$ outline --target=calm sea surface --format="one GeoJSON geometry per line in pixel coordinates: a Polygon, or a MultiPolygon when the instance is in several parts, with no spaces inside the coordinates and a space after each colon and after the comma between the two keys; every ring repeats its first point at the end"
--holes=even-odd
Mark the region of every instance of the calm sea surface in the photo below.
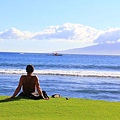
{"type": "Polygon", "coordinates": [[[26,73],[25,69],[27,64],[33,64],[35,68],[34,74],[38,75],[40,82],[41,88],[47,92],[50,97],[53,94],[59,94],[64,97],[67,97],[82,98],[99,100],[116,101],[120,101],[120,56],[108,56],[86,55],[71,55],[53,56],[52,54],[24,53],[0,53],[0,95],[12,95],[14,91],[17,86],[21,75],[26,73]]]}

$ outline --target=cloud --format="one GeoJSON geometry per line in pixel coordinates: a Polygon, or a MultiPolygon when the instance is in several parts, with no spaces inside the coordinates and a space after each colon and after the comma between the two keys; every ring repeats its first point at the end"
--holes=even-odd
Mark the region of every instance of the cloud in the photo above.
{"type": "Polygon", "coordinates": [[[32,38],[35,39],[39,40],[46,39],[58,39],[71,40],[85,42],[90,42],[94,40],[94,39],[98,37],[98,35],[102,32],[91,27],[86,26],[79,24],[66,23],[62,25],[52,26],[49,27],[42,32],[39,33],[32,38]]]}
{"type": "Polygon", "coordinates": [[[27,39],[31,39],[32,36],[33,38],[33,34],[29,32],[25,31],[25,33],[23,30],[23,32],[15,28],[11,28],[10,30],[6,30],[6,31],[0,33],[0,38],[1,40],[8,39],[21,39],[19,40],[27,39]]]}
{"type": "Polygon", "coordinates": [[[21,31],[15,28],[11,28],[10,30],[6,30],[6,31],[0,33],[0,39],[14,39],[18,40],[16,39],[22,40],[20,39],[24,40],[22,39],[27,40],[27,39],[31,40],[29,39],[40,40],[67,40],[76,41],[87,42],[91,42],[96,38],[97,38],[100,33],[101,33],[100,31],[95,29],[91,27],[86,26],[79,24],[65,23],[65,24],[53,26],[51,26],[42,31],[34,33],[33,33],[26,31],[21,31]]]}
{"type": "Polygon", "coordinates": [[[120,28],[110,28],[105,31],[103,31],[103,33],[98,36],[98,38],[93,41],[96,43],[116,43],[120,41],[120,28]]]}
{"type": "Polygon", "coordinates": [[[8,40],[12,39],[17,40],[43,40],[64,41],[68,41],[86,43],[113,43],[120,42],[120,28],[110,28],[106,30],[102,31],[103,30],[98,30],[94,28],[80,24],[66,23],[65,23],[61,25],[51,26],[42,31],[36,32],[37,33],[32,33],[28,31],[21,31],[15,28],[11,28],[10,30],[5,30],[7,31],[0,32],[0,40],[4,40],[8,39],[8,40]]]}

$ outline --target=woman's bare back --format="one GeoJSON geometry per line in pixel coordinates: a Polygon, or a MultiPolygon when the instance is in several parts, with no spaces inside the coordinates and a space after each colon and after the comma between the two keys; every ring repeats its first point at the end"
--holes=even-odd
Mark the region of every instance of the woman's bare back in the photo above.
{"type": "Polygon", "coordinates": [[[22,77],[22,82],[23,86],[22,87],[23,91],[25,94],[29,94],[33,92],[35,92],[36,76],[29,76],[25,75],[23,76],[22,77]]]}

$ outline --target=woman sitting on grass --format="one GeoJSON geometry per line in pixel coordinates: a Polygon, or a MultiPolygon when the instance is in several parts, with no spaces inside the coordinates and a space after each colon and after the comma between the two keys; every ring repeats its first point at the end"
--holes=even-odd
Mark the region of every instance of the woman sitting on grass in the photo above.
{"type": "Polygon", "coordinates": [[[20,78],[20,80],[18,86],[15,91],[13,95],[12,94],[11,98],[15,98],[15,97],[20,91],[22,86],[23,93],[22,91],[19,95],[19,96],[26,97],[33,99],[43,99],[48,100],[49,98],[46,93],[46,92],[41,90],[39,83],[38,77],[37,76],[33,76],[32,74],[34,70],[34,67],[31,65],[27,65],[26,69],[27,75],[22,75],[20,78]],[[37,89],[37,94],[33,95],[33,94],[37,89]]]}

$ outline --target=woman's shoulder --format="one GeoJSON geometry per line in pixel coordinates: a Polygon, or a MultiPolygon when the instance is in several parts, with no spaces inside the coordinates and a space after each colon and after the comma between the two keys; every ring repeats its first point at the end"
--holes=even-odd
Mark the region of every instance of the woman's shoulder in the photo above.
{"type": "Polygon", "coordinates": [[[27,75],[21,75],[22,78],[27,77],[27,75]]]}
{"type": "Polygon", "coordinates": [[[35,75],[28,76],[26,75],[22,75],[21,78],[24,79],[30,78],[34,79],[38,79],[39,78],[35,75]]]}
{"type": "MultiPolygon", "coordinates": [[[[29,75],[21,75],[21,77],[27,77],[29,75]]],[[[37,77],[37,75],[31,75],[31,77],[37,77]]]]}
{"type": "Polygon", "coordinates": [[[36,75],[32,75],[32,76],[34,79],[38,79],[38,77],[36,75]]]}

